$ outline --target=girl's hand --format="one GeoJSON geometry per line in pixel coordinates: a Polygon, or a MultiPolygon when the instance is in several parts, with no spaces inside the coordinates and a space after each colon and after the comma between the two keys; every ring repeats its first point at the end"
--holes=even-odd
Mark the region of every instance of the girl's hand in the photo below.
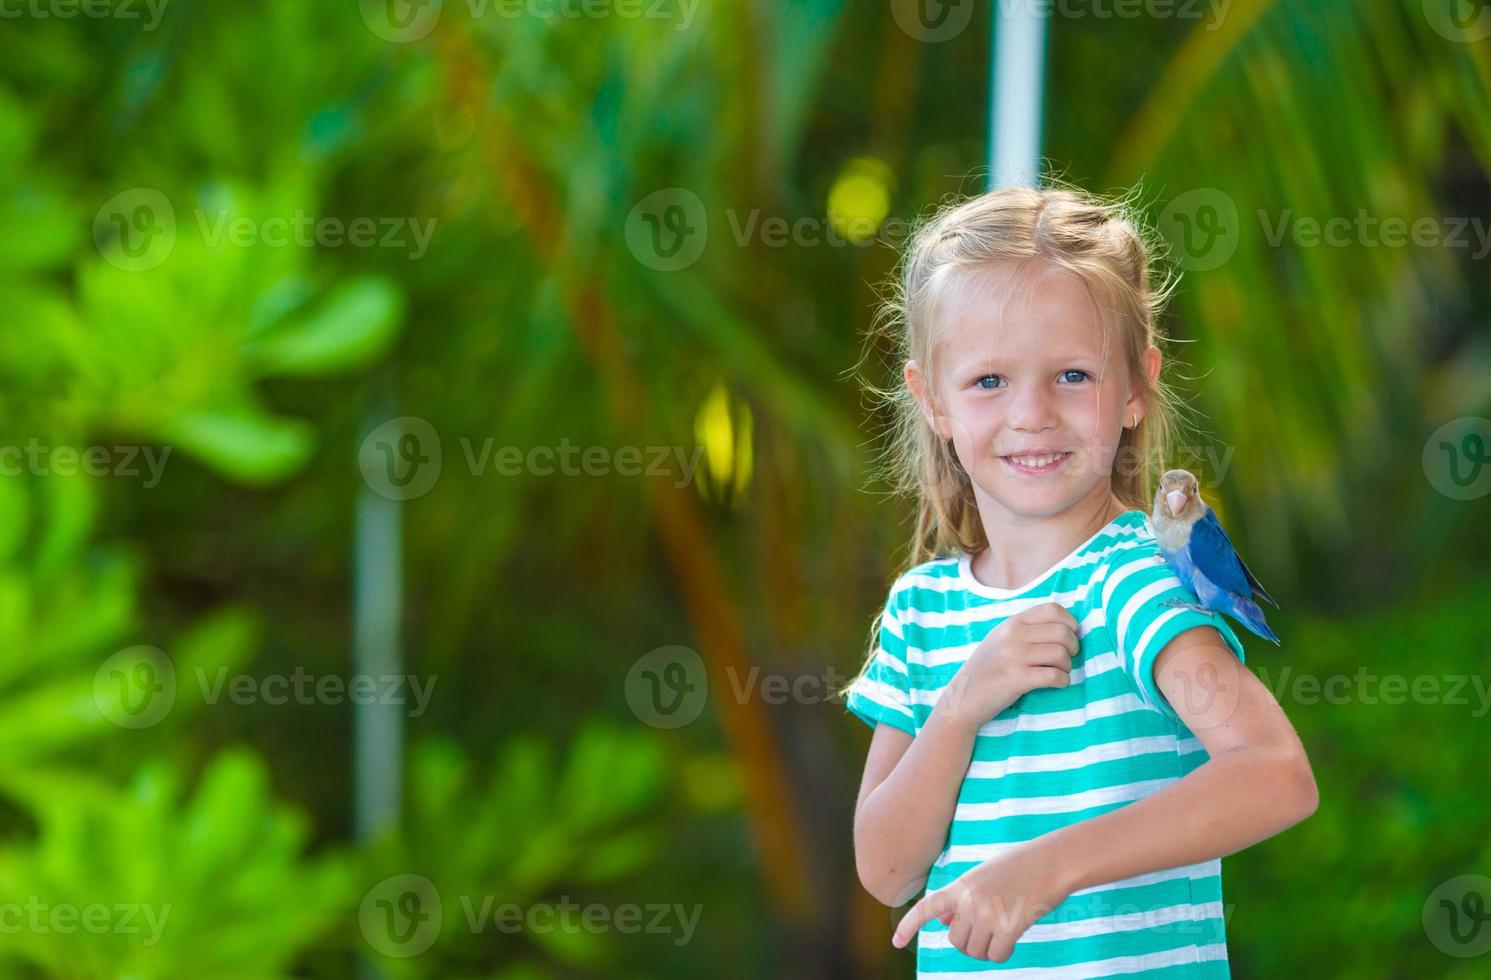
{"type": "Polygon", "coordinates": [[[938,705],[968,724],[981,725],[995,717],[1026,692],[1038,687],[1067,687],[1070,679],[1071,659],[1079,650],[1078,623],[1069,611],[1054,603],[1045,603],[1005,620],[988,634],[951,680],[938,705]]]}
{"type": "Polygon", "coordinates": [[[950,927],[948,935],[951,945],[968,956],[1003,963],[1011,957],[1014,945],[1030,926],[1066,900],[1072,890],[1063,867],[1033,840],[1008,850],[977,865],[950,884],[924,896],[899,922],[892,941],[897,948],[903,948],[925,923],[937,918],[950,927]]]}

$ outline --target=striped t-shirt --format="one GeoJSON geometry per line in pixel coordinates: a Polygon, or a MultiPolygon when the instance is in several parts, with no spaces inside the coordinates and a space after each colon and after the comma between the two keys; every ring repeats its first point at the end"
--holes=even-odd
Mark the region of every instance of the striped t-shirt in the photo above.
{"type": "MultiPolygon", "coordinates": [[[[1146,514],[1133,509],[1119,516],[1032,583],[1019,589],[995,589],[973,578],[967,555],[930,561],[905,572],[893,585],[878,626],[878,646],[864,673],[851,686],[845,707],[872,726],[883,723],[915,735],[925,724],[942,690],[988,632],[1007,618],[1043,603],[1056,602],[1078,621],[1080,643],[1066,688],[1034,688],[980,728],[943,850],[930,869],[927,891],[939,889],[1000,850],[1146,797],[1202,765],[1209,756],[1153,683],[1154,658],[1175,635],[1198,626],[1214,626],[1242,662],[1242,643],[1222,617],[1165,603],[1197,601],[1163,560],[1146,514]]],[[[968,957],[949,944],[948,927],[934,918],[918,934],[917,977],[971,980],[978,977],[1081,978],[1119,975],[1169,978],[1228,977],[1219,859],[1079,890],[1028,929],[1004,964],[968,957]]]]}

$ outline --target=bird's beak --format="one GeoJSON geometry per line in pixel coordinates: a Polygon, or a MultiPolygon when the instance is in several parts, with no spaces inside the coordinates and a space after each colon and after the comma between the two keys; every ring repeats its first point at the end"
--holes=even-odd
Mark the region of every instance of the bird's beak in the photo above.
{"type": "Polygon", "coordinates": [[[1182,491],[1177,490],[1166,493],[1165,498],[1169,506],[1172,516],[1177,516],[1184,510],[1188,503],[1189,499],[1188,495],[1182,491]]]}

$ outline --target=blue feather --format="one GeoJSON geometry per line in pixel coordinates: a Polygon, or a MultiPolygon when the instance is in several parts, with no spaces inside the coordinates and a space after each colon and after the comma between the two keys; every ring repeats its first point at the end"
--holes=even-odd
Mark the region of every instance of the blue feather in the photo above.
{"type": "Polygon", "coordinates": [[[1189,542],[1176,551],[1164,553],[1180,581],[1196,595],[1202,607],[1231,616],[1255,634],[1277,645],[1281,641],[1268,625],[1262,611],[1252,598],[1255,593],[1277,606],[1243,562],[1214,513],[1208,507],[1203,517],[1192,525],[1189,542]]]}

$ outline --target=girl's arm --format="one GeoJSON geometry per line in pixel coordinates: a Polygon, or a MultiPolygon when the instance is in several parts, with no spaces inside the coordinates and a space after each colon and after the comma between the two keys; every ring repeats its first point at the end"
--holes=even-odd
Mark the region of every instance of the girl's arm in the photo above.
{"type": "Polygon", "coordinates": [[[1035,687],[1066,687],[1070,681],[1070,660],[1079,648],[1078,622],[1069,611],[1053,603],[1044,603],[1009,618],[989,632],[941,693],[917,737],[883,723],[876,726],[856,808],[854,833],[857,870],[866,889],[882,903],[894,907],[905,903],[923,887],[948,835],[979,728],[1035,687]]]}
{"type": "Polygon", "coordinates": [[[1176,636],[1156,658],[1153,678],[1169,703],[1209,754],[1209,760],[1176,783],[1122,808],[1048,834],[1041,841],[1051,855],[1059,855],[1073,891],[1165,868],[1187,865],[1229,855],[1286,830],[1314,813],[1320,797],[1306,753],[1290,722],[1268,689],[1231,654],[1216,631],[1208,627],[1189,630],[1176,636]]]}
{"type": "Polygon", "coordinates": [[[1210,755],[1209,761],[1162,790],[1112,811],[1064,827],[987,860],[945,888],[927,895],[899,923],[892,943],[903,947],[922,925],[934,918],[953,917],[952,944],[971,955],[1003,963],[1027,928],[1075,891],[1143,874],[1224,857],[1285,830],[1315,812],[1319,795],[1304,749],[1283,711],[1266,687],[1232,655],[1214,629],[1203,626],[1176,635],[1157,656],[1154,668],[1155,685],[1210,755]]]}
{"type": "MultiPolygon", "coordinates": [[[[962,697],[942,697],[916,738],[886,723],[876,726],[867,758],[854,819],[854,841],[857,870],[865,890],[885,905],[895,907],[905,903],[922,889],[945,842],[980,723],[959,716],[957,706],[965,703],[962,697]]],[[[949,693],[966,679],[959,673],[949,683],[949,693]]]]}

